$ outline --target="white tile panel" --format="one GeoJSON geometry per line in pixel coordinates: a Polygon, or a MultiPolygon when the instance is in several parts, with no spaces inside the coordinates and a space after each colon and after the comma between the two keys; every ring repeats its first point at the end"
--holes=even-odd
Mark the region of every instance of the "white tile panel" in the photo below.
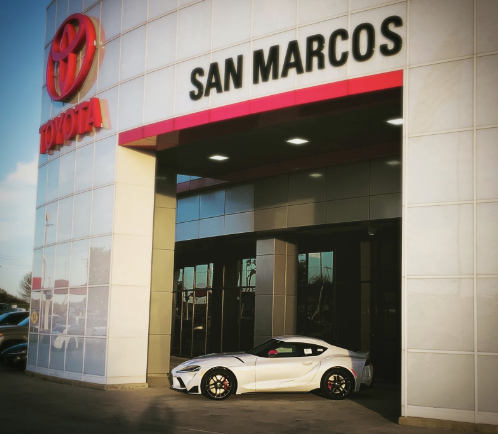
{"type": "MultiPolygon", "coordinates": [[[[403,68],[406,64],[407,43],[406,38],[406,3],[399,3],[392,5],[373,9],[351,15],[350,24],[350,37],[349,41],[350,47],[354,30],[359,24],[366,23],[371,23],[375,29],[375,49],[371,58],[367,61],[359,62],[354,59],[351,50],[348,59],[350,77],[378,73],[383,71],[403,68]],[[391,56],[385,56],[381,54],[379,46],[386,43],[392,49],[393,43],[382,35],[380,30],[382,22],[390,16],[399,16],[403,21],[403,25],[399,27],[390,26],[391,30],[401,36],[403,43],[400,52],[391,56]]],[[[366,33],[363,31],[360,38],[360,50],[362,54],[366,51],[366,33]]]]}
{"type": "Polygon", "coordinates": [[[103,43],[110,39],[118,35],[121,31],[122,0],[104,0],[102,4],[101,17],[102,32],[101,39],[103,43]]]}
{"type": "Polygon", "coordinates": [[[419,0],[410,2],[410,61],[412,65],[472,55],[474,35],[473,22],[473,2],[466,0],[419,0]]]}
{"type": "Polygon", "coordinates": [[[175,61],[176,49],[176,29],[177,17],[176,13],[172,13],[161,18],[153,21],[148,24],[147,44],[147,51],[146,70],[149,70],[161,67],[172,63],[175,61]]]}
{"type": "Polygon", "coordinates": [[[498,368],[498,356],[489,356],[480,355],[477,359],[478,396],[478,410],[481,412],[498,413],[498,401],[497,397],[498,383],[498,375],[496,375],[498,368]]]}
{"type": "Polygon", "coordinates": [[[474,312],[473,279],[408,279],[407,318],[407,328],[408,349],[415,349],[459,351],[473,351],[474,345],[474,312]]]}
{"type": "Polygon", "coordinates": [[[42,88],[42,97],[41,118],[41,122],[39,123],[43,124],[51,118],[51,106],[52,108],[51,100],[46,88],[42,88]]]}
{"type": "Polygon", "coordinates": [[[354,12],[358,10],[370,8],[382,5],[390,2],[393,0],[350,0],[350,8],[351,12],[354,12]]]}
{"type": "Polygon", "coordinates": [[[73,14],[76,13],[81,13],[82,11],[83,5],[82,0],[69,0],[68,11],[68,16],[73,14]]]}
{"type": "Polygon", "coordinates": [[[113,234],[112,257],[111,284],[137,286],[146,286],[150,287],[151,276],[150,272],[152,252],[152,237],[121,234],[113,234]],[[140,254],[130,254],[130,252],[140,252],[140,254]]]}
{"type": "Polygon", "coordinates": [[[98,78],[98,87],[99,91],[112,86],[118,83],[119,76],[120,54],[120,38],[117,38],[103,46],[102,46],[101,50],[103,50],[103,57],[100,63],[100,68],[98,78]]]}
{"type": "MultiPolygon", "coordinates": [[[[138,377],[143,377],[145,381],[145,375],[147,364],[147,359],[148,337],[116,337],[108,339],[107,373],[106,374],[108,378],[117,377],[124,377],[122,382],[126,383],[131,382],[129,378],[138,377]]],[[[136,380],[132,382],[138,382],[136,380]]]]}
{"type": "Polygon", "coordinates": [[[478,0],[476,3],[476,38],[477,52],[478,54],[488,52],[498,51],[498,27],[495,25],[498,20],[498,3],[494,0],[478,0]]]}
{"type": "Polygon", "coordinates": [[[493,56],[488,56],[477,58],[476,71],[476,77],[477,120],[477,126],[485,125],[498,124],[498,86],[496,86],[496,76],[498,72],[498,55],[491,55],[493,56]]]}
{"type": "Polygon", "coordinates": [[[336,0],[332,1],[328,0],[299,0],[298,13],[298,24],[301,25],[313,22],[318,21],[348,13],[349,5],[349,0],[336,0]]]}
{"type": "Polygon", "coordinates": [[[211,18],[212,0],[206,0],[201,2],[180,10],[178,22],[178,43],[177,56],[178,60],[184,59],[202,54],[208,52],[211,46],[211,18]]]}
{"type": "Polygon", "coordinates": [[[473,123],[473,59],[468,59],[410,69],[408,98],[409,112],[409,120],[408,124],[409,134],[426,133],[471,127],[473,123]]]}
{"type": "Polygon", "coordinates": [[[474,410],[474,355],[425,353],[409,353],[407,364],[408,379],[407,383],[408,395],[408,405],[464,410],[474,410]],[[469,393],[462,393],[462,391],[473,391],[469,393]]]}
{"type": "MultiPolygon", "coordinates": [[[[305,59],[306,53],[306,39],[311,36],[318,34],[323,35],[325,39],[325,46],[323,51],[325,64],[325,69],[318,69],[318,62],[316,58],[313,61],[313,71],[297,75],[296,83],[298,88],[311,86],[346,79],[348,69],[347,62],[344,66],[336,67],[330,65],[328,55],[329,39],[331,32],[342,28],[348,31],[348,16],[332,19],[315,24],[305,26],[298,29],[298,37],[301,54],[305,71],[306,67],[305,59]]],[[[349,50],[348,46],[350,42],[338,39],[336,46],[337,57],[340,57],[341,53],[349,50]]],[[[331,2],[326,2],[333,8],[335,3],[331,2]]],[[[348,56],[348,62],[350,61],[351,53],[348,56]]]]}
{"type": "Polygon", "coordinates": [[[440,206],[409,208],[407,214],[407,247],[406,245],[408,275],[417,276],[430,276],[467,275],[473,273],[473,205],[446,205],[440,206]]]}
{"type": "Polygon", "coordinates": [[[144,77],[142,76],[124,83],[119,86],[120,90],[119,103],[119,129],[122,130],[131,128],[142,124],[143,103],[144,89],[144,77]]]}
{"type": "Polygon", "coordinates": [[[477,350],[481,352],[498,353],[498,278],[477,278],[477,350]]]}
{"type": "Polygon", "coordinates": [[[245,41],[249,39],[251,34],[251,1],[215,0],[213,6],[213,23],[212,48],[216,49],[245,41]]]}
{"type": "Polygon", "coordinates": [[[498,194],[498,128],[477,130],[477,165],[476,172],[477,194],[477,199],[498,199],[498,194]]]}
{"type": "Polygon", "coordinates": [[[191,82],[191,74],[194,68],[200,67],[204,69],[204,77],[198,77],[204,84],[207,77],[210,63],[210,55],[206,55],[184,62],[178,63],[177,67],[176,90],[175,88],[176,98],[175,116],[180,116],[184,114],[205,110],[209,107],[209,98],[205,97],[196,101],[191,100],[189,96],[189,91],[196,91],[196,89],[191,82]]]}
{"type": "Polygon", "coordinates": [[[99,133],[99,138],[115,133],[117,128],[118,95],[118,85],[97,95],[100,100],[102,111],[104,127],[99,133]]]}
{"type": "Polygon", "coordinates": [[[253,38],[273,33],[296,26],[297,20],[297,0],[274,0],[270,1],[264,0],[253,0],[253,28],[252,30],[253,38]]]}
{"type": "Polygon", "coordinates": [[[56,9],[56,2],[54,2],[48,9],[46,13],[45,37],[45,43],[48,43],[53,38],[55,33],[56,9]]]}
{"type": "Polygon", "coordinates": [[[123,0],[123,1],[122,33],[145,22],[147,18],[147,2],[142,0],[143,1],[129,0],[123,0]]]}
{"type": "Polygon", "coordinates": [[[498,202],[493,203],[481,203],[477,204],[477,274],[498,274],[498,232],[497,228],[498,214],[498,202]]]}
{"type": "Polygon", "coordinates": [[[58,29],[64,20],[67,18],[68,14],[68,0],[57,0],[56,21],[56,29],[58,29]]]}
{"type": "Polygon", "coordinates": [[[177,0],[148,0],[148,16],[149,20],[172,11],[176,9],[177,5],[177,0]]]}
{"type": "Polygon", "coordinates": [[[416,137],[408,139],[408,178],[407,182],[408,204],[439,202],[453,202],[473,199],[473,134],[470,130],[465,132],[444,134],[416,137]]]}
{"type": "Polygon", "coordinates": [[[158,120],[172,117],[174,113],[174,100],[175,66],[166,68],[155,71],[146,75],[144,117],[144,123],[148,124],[158,120]]]}
{"type": "Polygon", "coordinates": [[[93,18],[93,22],[95,26],[96,35],[97,37],[97,41],[102,42],[102,40],[105,34],[103,31],[101,19],[101,2],[95,4],[91,9],[85,12],[85,14],[89,17],[93,18]],[[100,22],[100,26],[98,25],[100,22]]]}
{"type": "Polygon", "coordinates": [[[125,34],[121,37],[122,41],[121,43],[120,80],[123,81],[140,74],[144,72],[145,64],[145,50],[146,26],[142,26],[134,30],[125,34]]]}

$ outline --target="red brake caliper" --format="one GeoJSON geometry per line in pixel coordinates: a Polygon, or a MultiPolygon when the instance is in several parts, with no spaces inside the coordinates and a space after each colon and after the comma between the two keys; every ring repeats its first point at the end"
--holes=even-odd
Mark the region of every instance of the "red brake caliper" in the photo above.
{"type": "Polygon", "coordinates": [[[228,388],[228,381],[226,378],[223,383],[223,386],[226,391],[228,388]]]}
{"type": "Polygon", "coordinates": [[[333,382],[329,380],[328,381],[328,386],[329,390],[332,390],[333,384],[333,382]]]}

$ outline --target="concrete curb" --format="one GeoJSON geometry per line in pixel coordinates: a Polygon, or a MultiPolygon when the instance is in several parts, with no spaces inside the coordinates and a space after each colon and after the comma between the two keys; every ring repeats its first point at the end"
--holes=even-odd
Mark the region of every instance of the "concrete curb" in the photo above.
{"type": "Polygon", "coordinates": [[[435,419],[405,416],[407,417],[400,417],[398,421],[399,425],[413,426],[420,427],[429,428],[446,429],[473,432],[478,432],[492,434],[498,434],[498,426],[494,425],[474,423],[435,419]]]}

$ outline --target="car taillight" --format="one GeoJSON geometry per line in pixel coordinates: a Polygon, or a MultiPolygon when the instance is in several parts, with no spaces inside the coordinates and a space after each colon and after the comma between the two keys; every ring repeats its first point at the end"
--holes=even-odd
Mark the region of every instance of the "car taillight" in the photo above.
{"type": "Polygon", "coordinates": [[[357,378],[357,374],[356,373],[352,368],[351,371],[353,374],[355,378],[357,378]]]}

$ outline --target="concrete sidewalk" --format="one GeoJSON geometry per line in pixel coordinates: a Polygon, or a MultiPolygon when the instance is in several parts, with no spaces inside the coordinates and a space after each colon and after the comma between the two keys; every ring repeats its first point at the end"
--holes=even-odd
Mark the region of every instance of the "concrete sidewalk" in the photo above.
{"type": "Polygon", "coordinates": [[[331,401],[313,394],[258,394],[234,396],[225,401],[215,402],[200,396],[189,396],[164,387],[132,390],[102,391],[79,388],[49,382],[27,376],[21,371],[0,367],[0,433],[84,433],[97,434],[153,432],[158,433],[189,433],[234,434],[257,433],[359,433],[448,434],[452,431],[400,426],[396,423],[399,413],[399,390],[375,389],[362,392],[345,401],[331,401]]]}

